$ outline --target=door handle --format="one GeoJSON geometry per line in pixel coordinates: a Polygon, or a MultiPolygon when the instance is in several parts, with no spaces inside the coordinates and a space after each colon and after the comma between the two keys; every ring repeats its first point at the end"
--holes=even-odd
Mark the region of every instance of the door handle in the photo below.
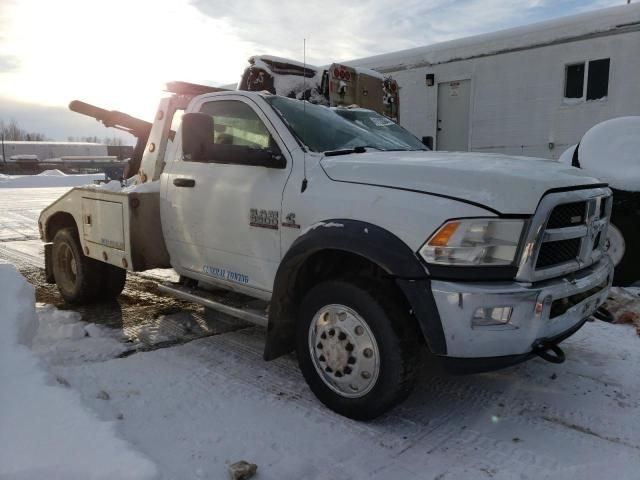
{"type": "Polygon", "coordinates": [[[173,180],[173,184],[178,187],[194,187],[195,185],[195,181],[194,179],[184,178],[176,178],[173,180]]]}

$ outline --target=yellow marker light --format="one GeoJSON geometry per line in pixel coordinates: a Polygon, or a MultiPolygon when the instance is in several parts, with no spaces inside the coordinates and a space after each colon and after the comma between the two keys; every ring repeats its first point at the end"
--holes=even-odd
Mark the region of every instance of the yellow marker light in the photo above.
{"type": "Polygon", "coordinates": [[[447,246],[448,242],[455,232],[460,224],[460,222],[450,222],[443,226],[432,238],[429,242],[429,246],[440,247],[447,246]]]}

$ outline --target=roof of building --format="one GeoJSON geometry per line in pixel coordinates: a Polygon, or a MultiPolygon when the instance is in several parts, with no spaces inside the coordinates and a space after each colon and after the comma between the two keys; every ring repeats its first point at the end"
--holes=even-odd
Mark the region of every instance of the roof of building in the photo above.
{"type": "Polygon", "coordinates": [[[361,66],[384,72],[390,72],[509,52],[607,34],[614,32],[636,31],[640,30],[640,3],[636,3],[587,12],[508,29],[425,46],[358,59],[341,63],[352,66],[361,66]]]}

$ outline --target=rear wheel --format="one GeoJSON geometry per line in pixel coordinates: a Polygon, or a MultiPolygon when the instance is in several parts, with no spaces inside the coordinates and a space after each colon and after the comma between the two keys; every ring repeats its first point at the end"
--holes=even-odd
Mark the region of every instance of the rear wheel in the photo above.
{"type": "Polygon", "coordinates": [[[70,303],[89,303],[95,301],[99,296],[101,283],[102,263],[85,256],[81,249],[80,243],[75,229],[65,228],[58,231],[54,237],[52,251],[52,266],[54,279],[63,298],[70,303]]]}
{"type": "Polygon", "coordinates": [[[336,280],[321,283],[311,289],[302,301],[298,326],[296,348],[301,371],[314,394],[327,406],[336,412],[351,418],[362,420],[375,418],[405,399],[410,392],[415,381],[419,349],[419,337],[414,323],[407,310],[374,283],[362,281],[350,282],[336,280]]]}
{"type": "Polygon", "coordinates": [[[118,297],[123,290],[126,282],[127,272],[126,270],[109,264],[102,264],[103,272],[101,279],[101,286],[99,296],[100,299],[105,300],[113,300],[118,297]]]}

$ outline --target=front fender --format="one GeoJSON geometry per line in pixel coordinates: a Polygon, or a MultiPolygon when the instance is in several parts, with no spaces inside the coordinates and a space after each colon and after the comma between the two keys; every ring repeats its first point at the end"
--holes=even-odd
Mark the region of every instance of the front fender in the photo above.
{"type": "Polygon", "coordinates": [[[432,351],[439,353],[446,353],[446,344],[442,327],[431,291],[427,270],[415,254],[405,243],[392,233],[378,226],[365,222],[347,219],[332,219],[317,223],[306,229],[295,241],[285,255],[277,271],[269,313],[269,321],[264,356],[267,361],[294,350],[295,318],[299,299],[295,288],[300,270],[307,260],[313,255],[324,250],[342,251],[360,256],[380,267],[389,277],[393,279],[405,295],[432,351]]]}

